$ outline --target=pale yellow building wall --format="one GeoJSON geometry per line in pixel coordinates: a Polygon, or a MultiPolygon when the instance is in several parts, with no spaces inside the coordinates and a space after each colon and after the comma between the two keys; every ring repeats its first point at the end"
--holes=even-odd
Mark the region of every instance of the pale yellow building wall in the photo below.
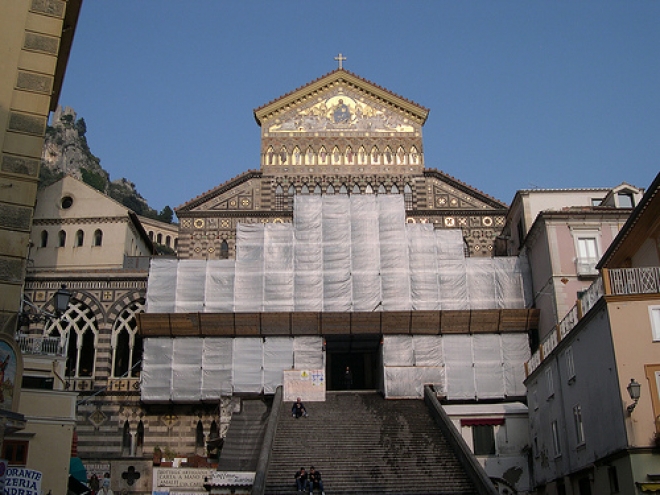
{"type": "Polygon", "coordinates": [[[660,295],[655,295],[656,298],[636,301],[629,300],[608,302],[608,310],[617,365],[617,370],[622,404],[632,403],[627,391],[627,386],[633,378],[642,385],[640,399],[627,424],[630,445],[636,447],[647,447],[651,445],[656,429],[655,418],[660,415],[660,404],[658,400],[658,386],[647,378],[646,365],[656,365],[660,367],[660,341],[653,342],[651,324],[648,308],[651,305],[660,305],[660,295]]]}
{"type": "Polygon", "coordinates": [[[63,73],[58,73],[58,57],[68,57],[68,48],[61,52],[61,40],[67,7],[80,9],[79,1],[42,2],[31,0],[0,0],[0,119],[0,208],[1,212],[0,233],[0,264],[4,267],[0,276],[0,331],[10,334],[14,333],[20,303],[34,202],[36,197],[41,152],[50,106],[63,73]]]}
{"type": "Polygon", "coordinates": [[[27,421],[27,425],[18,438],[28,438],[30,442],[26,467],[43,473],[42,490],[46,494],[50,490],[53,495],[66,495],[73,434],[75,425],[76,393],[46,390],[23,389],[19,411],[24,415],[27,421]]]}
{"type": "Polygon", "coordinates": [[[72,177],[65,178],[39,192],[35,212],[31,238],[33,246],[30,252],[30,257],[33,261],[31,268],[61,270],[73,269],[77,270],[122,268],[125,256],[149,256],[150,252],[146,243],[138,233],[129,216],[129,209],[84,183],[72,177]],[[93,246],[94,234],[97,229],[102,231],[102,246],[93,246]],[[65,247],[58,247],[60,230],[66,233],[65,247]],[[62,208],[62,200],[68,196],[73,200],[70,208],[62,208]],[[83,232],[83,244],[76,247],[76,235],[79,230],[83,232]],[[42,232],[47,232],[48,240],[46,247],[41,245],[42,232]]]}

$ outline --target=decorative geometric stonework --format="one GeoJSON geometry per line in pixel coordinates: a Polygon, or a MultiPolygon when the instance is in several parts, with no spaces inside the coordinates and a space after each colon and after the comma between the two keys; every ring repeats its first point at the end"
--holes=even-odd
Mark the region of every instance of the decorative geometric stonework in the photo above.
{"type": "Polygon", "coordinates": [[[187,218],[185,218],[181,220],[181,227],[186,228],[190,228],[191,224],[191,219],[187,218]]]}
{"type": "Polygon", "coordinates": [[[114,298],[114,293],[111,291],[103,291],[102,294],[102,300],[105,301],[112,301],[114,298]]]}
{"type": "Polygon", "coordinates": [[[199,218],[194,220],[194,226],[196,229],[200,229],[204,228],[205,224],[204,220],[199,218]]]}
{"type": "Polygon", "coordinates": [[[46,293],[43,291],[38,291],[34,293],[34,301],[37,302],[45,302],[46,298],[46,293]]]}
{"type": "Polygon", "coordinates": [[[101,426],[107,419],[107,417],[100,409],[96,409],[93,413],[90,414],[88,418],[91,423],[97,428],[101,426]]]}

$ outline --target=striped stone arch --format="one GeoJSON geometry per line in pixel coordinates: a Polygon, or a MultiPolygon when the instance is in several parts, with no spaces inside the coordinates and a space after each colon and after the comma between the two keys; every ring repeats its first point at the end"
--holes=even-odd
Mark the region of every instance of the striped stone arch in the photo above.
{"type": "MultiPolygon", "coordinates": [[[[72,291],[71,301],[79,301],[89,308],[93,313],[95,318],[99,323],[104,321],[106,317],[106,314],[98,300],[87,292],[83,291],[72,291]]],[[[53,299],[51,299],[44,307],[45,311],[52,313],[56,312],[53,299]]]]}
{"type": "Polygon", "coordinates": [[[131,290],[123,295],[114,302],[107,312],[107,322],[110,326],[114,325],[117,318],[122,311],[133,302],[140,302],[145,305],[146,292],[143,290],[131,290]]]}

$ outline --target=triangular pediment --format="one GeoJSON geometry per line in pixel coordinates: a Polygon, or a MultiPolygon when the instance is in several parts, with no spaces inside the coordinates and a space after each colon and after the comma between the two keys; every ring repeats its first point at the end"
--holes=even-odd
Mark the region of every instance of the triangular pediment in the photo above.
{"type": "Polygon", "coordinates": [[[261,177],[261,172],[249,171],[238,176],[228,181],[174,209],[178,215],[194,212],[204,211],[243,210],[252,210],[254,207],[255,195],[255,188],[259,188],[258,181],[261,177]]]}
{"type": "Polygon", "coordinates": [[[348,132],[382,132],[413,133],[423,125],[428,116],[429,110],[419,105],[343,69],[338,69],[255,110],[255,118],[264,132],[272,133],[287,132],[323,132],[327,131],[348,132]]]}

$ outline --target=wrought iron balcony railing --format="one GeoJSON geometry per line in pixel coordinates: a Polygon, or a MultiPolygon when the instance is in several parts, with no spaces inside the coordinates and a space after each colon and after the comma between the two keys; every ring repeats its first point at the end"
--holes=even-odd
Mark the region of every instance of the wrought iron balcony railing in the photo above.
{"type": "Polygon", "coordinates": [[[577,325],[583,316],[587,314],[604,295],[626,295],[655,294],[660,293],[660,267],[642,267],[634,268],[603,269],[601,274],[591,285],[587,290],[580,294],[577,302],[558,324],[555,331],[548,335],[533,354],[530,360],[525,363],[525,373],[528,377],[557,346],[577,325]]]}

